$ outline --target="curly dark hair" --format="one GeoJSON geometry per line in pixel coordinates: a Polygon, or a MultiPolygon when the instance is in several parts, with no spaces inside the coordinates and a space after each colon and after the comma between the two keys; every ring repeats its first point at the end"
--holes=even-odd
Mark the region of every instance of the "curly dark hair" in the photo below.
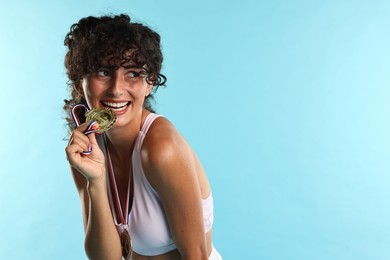
{"type": "Polygon", "coordinates": [[[102,67],[107,67],[107,63],[110,68],[114,69],[118,68],[122,65],[130,63],[146,70],[146,81],[153,86],[151,94],[145,98],[144,107],[150,111],[155,112],[150,102],[154,99],[153,95],[159,86],[165,86],[166,81],[166,77],[160,73],[163,57],[160,46],[160,36],[148,27],[141,24],[132,22],[129,16],[125,14],[120,15],[95,17],[90,16],[82,19],[77,23],[72,25],[64,40],[64,45],[68,47],[64,62],[67,74],[69,79],[68,86],[71,96],[69,100],[65,99],[64,109],[67,115],[66,119],[70,131],[75,128],[70,112],[72,106],[76,103],[82,103],[86,104],[84,97],[78,92],[75,86],[81,85],[83,77],[98,70],[102,67]]]}

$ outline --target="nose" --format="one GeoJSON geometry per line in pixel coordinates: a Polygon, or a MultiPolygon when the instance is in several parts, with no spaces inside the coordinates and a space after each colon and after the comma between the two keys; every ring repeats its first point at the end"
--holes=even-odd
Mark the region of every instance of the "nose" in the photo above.
{"type": "Polygon", "coordinates": [[[111,77],[110,81],[110,85],[108,91],[109,94],[113,97],[119,97],[123,95],[125,85],[125,81],[122,75],[116,70],[111,77]]]}

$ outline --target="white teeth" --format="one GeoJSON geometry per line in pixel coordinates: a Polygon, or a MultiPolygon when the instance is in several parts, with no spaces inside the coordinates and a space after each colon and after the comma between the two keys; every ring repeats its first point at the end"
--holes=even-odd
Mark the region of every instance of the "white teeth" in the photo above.
{"type": "Polygon", "coordinates": [[[127,102],[114,103],[112,102],[102,102],[104,105],[112,108],[120,108],[125,106],[129,103],[127,102]]]}

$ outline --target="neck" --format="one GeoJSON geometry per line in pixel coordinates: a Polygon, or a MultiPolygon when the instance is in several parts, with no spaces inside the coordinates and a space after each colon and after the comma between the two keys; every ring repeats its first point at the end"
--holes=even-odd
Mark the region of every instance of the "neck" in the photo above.
{"type": "Polygon", "coordinates": [[[129,160],[136,140],[141,129],[143,123],[148,113],[146,111],[142,111],[138,117],[133,119],[129,125],[122,127],[116,129],[114,128],[107,132],[107,137],[109,146],[110,156],[116,158],[123,162],[129,160]]]}

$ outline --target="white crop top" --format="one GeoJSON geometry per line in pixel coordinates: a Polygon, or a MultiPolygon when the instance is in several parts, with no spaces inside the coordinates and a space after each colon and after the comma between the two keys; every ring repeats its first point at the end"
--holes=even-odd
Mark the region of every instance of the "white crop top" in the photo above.
{"type": "MultiPolygon", "coordinates": [[[[129,232],[133,251],[141,255],[152,256],[163,254],[176,248],[166,217],[163,207],[158,194],[150,184],[147,179],[144,173],[141,161],[141,149],[143,141],[150,127],[156,118],[161,116],[152,113],[147,116],[134,146],[132,157],[133,176],[134,186],[134,195],[132,207],[129,216],[129,221],[128,225],[124,225],[119,222],[113,204],[112,192],[109,183],[107,184],[110,204],[114,220],[119,234],[125,229],[129,232]]],[[[211,229],[213,222],[213,202],[212,193],[206,199],[202,200],[204,225],[206,233],[211,229]]],[[[105,154],[104,143],[99,139],[99,144],[105,154]]]]}

